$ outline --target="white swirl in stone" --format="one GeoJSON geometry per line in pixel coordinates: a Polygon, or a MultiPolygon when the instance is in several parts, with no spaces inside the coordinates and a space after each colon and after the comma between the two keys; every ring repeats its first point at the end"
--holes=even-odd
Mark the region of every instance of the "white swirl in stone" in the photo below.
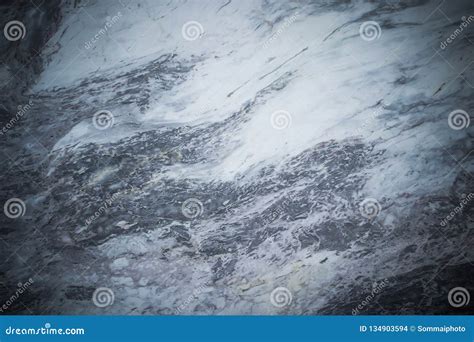
{"type": "Polygon", "coordinates": [[[362,23],[359,30],[360,35],[363,40],[368,41],[372,41],[380,38],[382,31],[380,26],[377,22],[373,21],[367,21],[363,23],[362,23]]]}
{"type": "Polygon", "coordinates": [[[109,306],[113,304],[115,299],[114,292],[109,288],[103,287],[99,287],[94,291],[92,299],[93,303],[98,307],[102,307],[101,308],[109,306]]]}
{"type": "Polygon", "coordinates": [[[290,305],[292,301],[292,295],[288,288],[282,287],[277,287],[271,292],[270,299],[271,303],[276,307],[281,308],[290,305]]]}
{"type": "Polygon", "coordinates": [[[93,123],[94,127],[100,130],[104,130],[109,128],[113,126],[114,122],[114,117],[112,113],[110,111],[106,110],[101,110],[96,112],[93,116],[93,123]]]}
{"type": "Polygon", "coordinates": [[[374,218],[379,214],[381,210],[381,206],[377,200],[372,198],[367,198],[362,201],[359,206],[359,209],[362,216],[368,219],[370,219],[374,218]]]}
{"type": "Polygon", "coordinates": [[[184,216],[190,219],[193,219],[201,215],[203,211],[203,205],[201,201],[195,198],[190,198],[183,202],[182,207],[182,212],[184,216]]]}
{"type": "Polygon", "coordinates": [[[455,287],[450,290],[448,294],[448,301],[450,305],[456,308],[468,305],[470,301],[470,295],[469,291],[465,288],[461,287],[455,287]]]}
{"type": "Polygon", "coordinates": [[[24,215],[26,210],[26,206],[24,202],[21,199],[17,198],[12,198],[8,200],[7,200],[4,205],[4,212],[7,217],[14,219],[24,215]]]}
{"type": "Polygon", "coordinates": [[[4,28],[4,35],[7,40],[12,41],[17,41],[24,38],[26,34],[26,29],[23,23],[19,21],[15,20],[14,20],[7,23],[4,28]]]}
{"type": "Polygon", "coordinates": [[[271,114],[271,123],[272,127],[278,130],[282,130],[290,127],[292,122],[292,118],[290,113],[286,111],[282,110],[279,110],[271,114]]]}
{"type": "Polygon", "coordinates": [[[448,123],[449,127],[455,130],[460,130],[469,127],[470,123],[470,118],[469,114],[465,111],[460,109],[458,109],[451,112],[448,117],[448,123]]]}
{"type": "Polygon", "coordinates": [[[185,40],[192,41],[196,40],[201,37],[201,36],[204,32],[204,28],[203,27],[199,22],[195,21],[187,21],[182,27],[182,35],[185,40]]]}

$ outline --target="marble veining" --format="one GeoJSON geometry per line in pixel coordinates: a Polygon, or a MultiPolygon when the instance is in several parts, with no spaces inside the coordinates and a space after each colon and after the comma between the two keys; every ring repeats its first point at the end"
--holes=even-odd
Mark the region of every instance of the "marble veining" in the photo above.
{"type": "Polygon", "coordinates": [[[2,298],[8,299],[20,283],[30,278],[35,281],[6,312],[28,314],[267,314],[271,315],[350,314],[364,301],[360,314],[433,314],[472,313],[472,302],[456,309],[447,301],[450,288],[463,287],[473,295],[473,207],[469,196],[473,191],[472,124],[453,128],[448,114],[460,109],[471,116],[474,109],[473,29],[470,22],[449,44],[442,45],[474,12],[473,1],[273,1],[137,1],[65,2],[59,26],[40,54],[44,62],[35,83],[22,94],[33,105],[2,137],[2,199],[19,198],[26,204],[23,217],[0,219],[2,298]],[[96,289],[109,288],[107,306],[97,305],[96,289]],[[448,220],[443,221],[463,200],[467,203],[448,220]],[[274,289],[284,288],[282,298],[274,298],[274,289]],[[95,120],[105,114],[105,122],[95,120]]]}

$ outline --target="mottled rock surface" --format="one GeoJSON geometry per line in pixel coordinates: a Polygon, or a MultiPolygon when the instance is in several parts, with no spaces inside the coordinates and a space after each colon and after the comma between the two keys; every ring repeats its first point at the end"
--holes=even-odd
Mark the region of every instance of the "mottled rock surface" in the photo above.
{"type": "Polygon", "coordinates": [[[52,2],[44,2],[37,8],[9,4],[2,12],[2,24],[18,16],[27,28],[26,38],[16,42],[2,41],[2,80],[8,104],[2,113],[2,128],[15,116],[14,106],[32,104],[1,136],[2,160],[0,164],[2,205],[14,197],[24,203],[22,215],[16,218],[0,215],[0,304],[11,302],[3,312],[18,314],[268,314],[272,315],[357,314],[473,314],[473,299],[458,308],[450,304],[450,290],[461,287],[474,296],[473,265],[473,124],[453,128],[450,112],[474,113],[473,22],[444,49],[441,45],[473,12],[473,1],[359,1],[213,1],[190,2],[138,1],[64,2],[61,8],[52,2]],[[7,68],[24,64],[28,82],[8,81],[4,76],[7,68]],[[375,22],[376,38],[366,37],[360,29],[365,22],[375,22]],[[37,62],[27,63],[19,61],[34,48],[42,51],[37,62]],[[197,20],[198,36],[186,36],[185,24],[197,20]],[[11,297],[30,277],[35,282],[14,301],[11,297]],[[283,306],[275,302],[274,289],[286,288],[283,306]],[[108,111],[105,130],[95,119],[97,111],[108,111]],[[96,292],[105,288],[107,305],[101,305],[96,292]],[[41,13],[58,13],[44,26],[41,13]],[[37,25],[55,30],[52,35],[36,30],[37,25]],[[31,43],[50,36],[43,48],[31,43]]]}

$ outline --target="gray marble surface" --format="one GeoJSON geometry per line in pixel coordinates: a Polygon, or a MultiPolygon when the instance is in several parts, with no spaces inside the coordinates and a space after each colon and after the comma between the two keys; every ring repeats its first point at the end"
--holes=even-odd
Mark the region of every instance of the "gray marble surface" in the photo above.
{"type": "MultiPolygon", "coordinates": [[[[2,112],[1,194],[4,211],[0,219],[0,303],[2,312],[28,314],[207,314],[298,315],[321,314],[473,314],[473,173],[474,49],[474,3],[470,1],[234,1],[139,1],[65,2],[60,9],[60,22],[41,50],[42,68],[32,71],[35,81],[15,100],[22,108],[2,112]]],[[[7,49],[19,49],[33,34],[28,14],[24,19],[26,38],[8,42],[7,49]]],[[[2,85],[14,93],[12,70],[3,68],[2,85]]],[[[27,10],[39,15],[46,9],[39,7],[27,10]]],[[[13,19],[5,14],[2,23],[13,19]]]]}

